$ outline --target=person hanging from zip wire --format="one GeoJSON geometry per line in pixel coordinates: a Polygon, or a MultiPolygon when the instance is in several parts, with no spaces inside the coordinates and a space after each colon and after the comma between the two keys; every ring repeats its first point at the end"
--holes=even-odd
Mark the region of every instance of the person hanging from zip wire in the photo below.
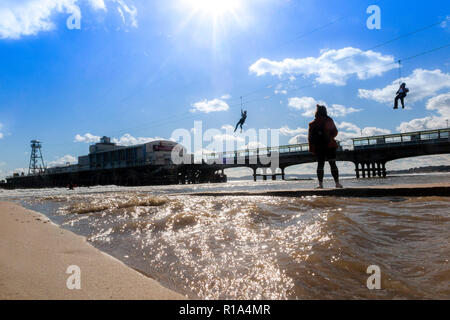
{"type": "Polygon", "coordinates": [[[400,86],[399,90],[396,93],[396,95],[393,109],[398,109],[398,100],[400,100],[402,105],[402,109],[404,109],[405,108],[404,103],[404,99],[409,91],[408,87],[407,89],[405,83],[402,83],[400,86]]]}
{"type": "Polygon", "coordinates": [[[240,126],[240,130],[242,134],[242,127],[244,124],[246,120],[247,116],[247,111],[244,110],[244,112],[241,108],[241,118],[236,125],[234,132],[236,132],[236,131],[239,125],[240,126]]]}
{"type": "Polygon", "coordinates": [[[234,131],[235,133],[237,129],[239,125],[242,133],[242,127],[244,124],[246,120],[247,116],[247,111],[243,110],[242,95],[241,98],[241,118],[237,124],[234,131]]]}

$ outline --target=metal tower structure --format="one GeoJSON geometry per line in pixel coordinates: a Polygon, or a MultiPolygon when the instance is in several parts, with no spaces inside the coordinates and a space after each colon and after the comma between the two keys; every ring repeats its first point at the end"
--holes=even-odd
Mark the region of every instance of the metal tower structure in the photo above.
{"type": "Polygon", "coordinates": [[[31,148],[32,148],[31,152],[28,175],[29,174],[35,174],[43,172],[45,168],[44,161],[42,155],[41,149],[42,145],[40,141],[36,140],[32,140],[31,143],[31,148]]]}

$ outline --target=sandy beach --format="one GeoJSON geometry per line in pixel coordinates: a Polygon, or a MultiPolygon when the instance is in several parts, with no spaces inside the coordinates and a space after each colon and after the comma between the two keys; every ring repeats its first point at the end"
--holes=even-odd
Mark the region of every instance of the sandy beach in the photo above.
{"type": "Polygon", "coordinates": [[[7,202],[0,202],[0,299],[163,299],[185,299],[184,296],[164,287],[154,280],[147,277],[128,267],[121,262],[91,246],[84,238],[61,228],[51,222],[48,218],[41,214],[33,211],[27,210],[16,204],[7,202]],[[69,290],[66,285],[67,279],[72,275],[65,272],[70,265],[77,265],[81,271],[81,288],[69,290]]]}

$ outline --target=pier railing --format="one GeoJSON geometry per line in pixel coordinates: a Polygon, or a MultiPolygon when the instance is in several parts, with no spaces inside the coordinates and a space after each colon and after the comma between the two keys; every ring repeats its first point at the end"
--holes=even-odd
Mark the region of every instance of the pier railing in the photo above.
{"type": "Polygon", "coordinates": [[[353,144],[354,150],[371,148],[386,147],[386,145],[404,145],[432,143],[449,140],[450,136],[450,128],[441,129],[402,133],[365,137],[353,138],[353,144]]]}
{"type": "Polygon", "coordinates": [[[222,159],[225,164],[229,162],[233,159],[250,157],[269,156],[274,153],[282,154],[291,153],[305,153],[309,152],[309,146],[307,142],[303,144],[299,144],[285,145],[275,147],[257,148],[247,149],[234,151],[218,152],[205,152],[202,156],[202,160],[207,163],[211,163],[215,160],[222,159]]]}

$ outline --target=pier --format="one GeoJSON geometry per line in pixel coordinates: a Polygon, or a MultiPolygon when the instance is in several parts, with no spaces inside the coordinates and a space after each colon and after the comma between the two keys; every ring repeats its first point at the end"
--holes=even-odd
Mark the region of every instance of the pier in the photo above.
{"type": "MultiPolygon", "coordinates": [[[[356,178],[386,177],[386,163],[398,159],[429,155],[444,154],[450,153],[450,128],[375,136],[361,137],[352,139],[353,144],[349,150],[339,146],[336,155],[337,161],[348,161],[354,163],[356,178]]],[[[255,182],[261,175],[265,181],[269,175],[274,181],[278,175],[284,180],[286,168],[295,165],[316,162],[316,157],[309,150],[308,144],[295,144],[276,147],[243,150],[221,153],[212,153],[204,155],[204,162],[220,170],[227,168],[247,167],[253,170],[253,177],[255,182]],[[278,158],[278,163],[275,168],[272,163],[263,164],[260,160],[262,154],[266,158],[278,158]],[[258,174],[257,169],[262,169],[264,174],[258,174]],[[271,170],[271,174],[266,173],[271,170]]]]}
{"type": "MultiPolygon", "coordinates": [[[[280,178],[286,180],[285,170],[290,166],[316,162],[316,158],[309,150],[308,144],[297,144],[274,147],[241,150],[228,152],[203,154],[202,158],[197,164],[191,155],[187,155],[188,161],[173,165],[170,159],[172,149],[176,144],[169,141],[157,141],[142,145],[124,147],[112,145],[107,139],[91,147],[91,153],[87,156],[79,157],[79,164],[65,167],[52,168],[27,175],[8,177],[6,183],[0,183],[0,188],[26,188],[65,187],[70,184],[81,186],[108,185],[139,186],[144,185],[212,183],[227,182],[224,169],[246,167],[252,169],[254,182],[259,176],[263,180],[280,178]]],[[[446,154],[450,153],[450,128],[433,130],[356,138],[352,139],[353,145],[349,147],[339,147],[336,154],[338,161],[348,161],[354,164],[356,178],[386,177],[386,163],[398,159],[429,155],[446,154]]]]}

